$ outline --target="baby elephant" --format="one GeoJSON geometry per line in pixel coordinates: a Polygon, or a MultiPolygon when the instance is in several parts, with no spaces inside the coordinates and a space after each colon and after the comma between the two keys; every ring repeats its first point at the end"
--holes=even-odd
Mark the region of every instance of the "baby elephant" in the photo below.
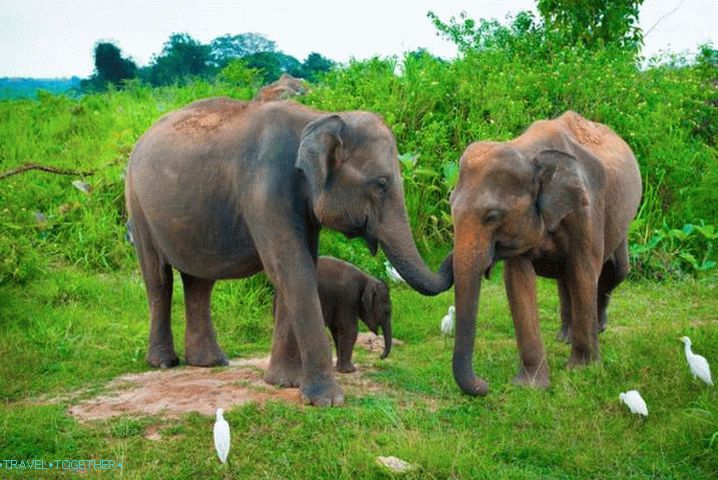
{"type": "Polygon", "coordinates": [[[380,358],[385,358],[389,355],[392,345],[391,312],[391,301],[387,284],[363,272],[353,265],[332,257],[319,257],[318,262],[318,291],[325,325],[329,328],[337,349],[337,363],[336,368],[338,372],[347,373],[354,372],[355,368],[351,361],[352,353],[358,332],[358,319],[362,320],[373,333],[378,334],[378,327],[381,327],[384,339],[384,350],[380,358]]]}

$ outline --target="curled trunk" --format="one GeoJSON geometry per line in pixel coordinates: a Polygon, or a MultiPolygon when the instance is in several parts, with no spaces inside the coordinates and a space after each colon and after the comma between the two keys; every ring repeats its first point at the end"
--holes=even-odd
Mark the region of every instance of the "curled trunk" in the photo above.
{"type": "Polygon", "coordinates": [[[431,296],[436,295],[450,288],[453,282],[452,258],[451,254],[445,259],[437,274],[431,271],[420,256],[417,249],[410,229],[406,213],[403,209],[397,213],[389,213],[382,223],[382,227],[377,233],[377,237],[383,250],[391,263],[407,283],[415,290],[421,294],[431,296]]]}

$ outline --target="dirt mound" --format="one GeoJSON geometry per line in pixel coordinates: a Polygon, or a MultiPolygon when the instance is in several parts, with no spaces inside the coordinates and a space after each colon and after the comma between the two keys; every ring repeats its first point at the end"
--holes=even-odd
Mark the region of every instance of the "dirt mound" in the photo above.
{"type": "MultiPolygon", "coordinates": [[[[156,370],[117,377],[106,385],[107,393],[69,408],[69,413],[81,421],[105,419],[121,415],[160,415],[166,417],[175,417],[190,412],[197,412],[204,415],[214,415],[218,407],[227,409],[250,402],[281,401],[300,404],[304,402],[297,388],[277,388],[265,383],[262,379],[269,362],[269,357],[232,360],[227,368],[215,369],[192,367],[181,367],[169,370],[156,370]]],[[[337,379],[347,393],[363,394],[380,391],[382,387],[361,376],[368,368],[359,366],[359,370],[351,374],[337,374],[337,379]]],[[[373,347],[383,351],[383,341],[381,347],[373,347]]]]}

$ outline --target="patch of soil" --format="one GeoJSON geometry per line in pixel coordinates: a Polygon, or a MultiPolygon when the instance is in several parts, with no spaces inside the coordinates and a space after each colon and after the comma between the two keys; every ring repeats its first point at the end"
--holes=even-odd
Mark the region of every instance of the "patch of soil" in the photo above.
{"type": "MultiPolygon", "coordinates": [[[[298,404],[303,404],[303,400],[297,388],[277,388],[264,382],[263,375],[269,364],[269,357],[230,360],[228,367],[213,369],[187,366],[166,370],[154,370],[136,374],[121,375],[110,382],[104,387],[108,393],[82,402],[69,408],[69,413],[80,421],[100,420],[122,415],[158,415],[171,418],[190,412],[197,412],[203,415],[213,416],[217,408],[230,409],[235,406],[251,402],[263,403],[272,400],[298,404]]],[[[382,386],[362,377],[370,368],[357,365],[358,370],[350,374],[335,374],[347,394],[358,394],[381,391],[382,386]]],[[[147,430],[146,437],[152,440],[161,439],[160,432],[147,430]]]]}

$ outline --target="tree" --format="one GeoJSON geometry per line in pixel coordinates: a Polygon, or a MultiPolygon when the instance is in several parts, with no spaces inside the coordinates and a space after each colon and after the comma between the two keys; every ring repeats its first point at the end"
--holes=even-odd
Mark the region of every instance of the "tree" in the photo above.
{"type": "Polygon", "coordinates": [[[330,71],[334,67],[335,63],[329,59],[316,52],[311,52],[304,61],[301,67],[301,76],[310,81],[315,81],[319,74],[330,71]]]}
{"type": "Polygon", "coordinates": [[[302,77],[302,64],[299,60],[292,56],[281,52],[274,52],[279,62],[282,73],[286,73],[293,76],[298,77],[302,77]]]}
{"type": "Polygon", "coordinates": [[[228,34],[215,38],[210,44],[211,51],[215,64],[220,67],[225,66],[234,59],[240,58],[262,52],[274,52],[276,49],[276,43],[261,34],[249,32],[233,36],[228,34]]]}
{"type": "Polygon", "coordinates": [[[242,59],[236,59],[231,61],[228,65],[221,70],[217,76],[217,78],[221,81],[235,85],[244,86],[257,89],[261,85],[262,81],[262,72],[257,69],[248,67],[246,61],[242,59]]]}
{"type": "Polygon", "coordinates": [[[211,47],[201,43],[185,33],[174,33],[164,45],[162,51],[159,56],[155,56],[146,72],[147,78],[153,85],[165,85],[180,81],[193,76],[208,77],[212,74],[214,69],[212,65],[211,47]]]}
{"type": "Polygon", "coordinates": [[[639,19],[639,9],[644,0],[538,0],[538,9],[547,27],[565,36],[568,41],[572,43],[581,42],[588,46],[613,43],[638,51],[643,43],[643,35],[638,23],[639,19]]]}
{"type": "Polygon", "coordinates": [[[301,68],[302,64],[294,57],[280,52],[259,52],[244,57],[243,59],[246,63],[246,67],[261,70],[264,83],[270,83],[277,80],[283,73],[287,73],[293,76],[301,76],[302,72],[301,68]]]}
{"type": "Polygon", "coordinates": [[[116,85],[120,85],[123,80],[134,78],[137,74],[137,65],[130,59],[122,57],[120,49],[114,44],[110,42],[98,42],[94,47],[95,67],[93,74],[86,80],[81,83],[82,88],[88,90],[104,90],[108,83],[116,85]]]}

